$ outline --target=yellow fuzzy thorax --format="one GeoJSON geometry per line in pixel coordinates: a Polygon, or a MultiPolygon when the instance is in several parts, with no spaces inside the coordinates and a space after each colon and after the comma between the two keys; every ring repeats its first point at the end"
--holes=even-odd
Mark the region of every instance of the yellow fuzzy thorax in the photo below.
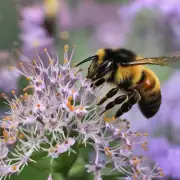
{"type": "Polygon", "coordinates": [[[140,79],[141,78],[142,66],[136,66],[124,67],[119,65],[115,75],[115,83],[119,84],[131,78],[132,84],[132,86],[136,84],[140,79]]]}
{"type": "Polygon", "coordinates": [[[103,61],[105,54],[105,50],[103,49],[99,49],[96,54],[98,55],[98,64],[102,64],[103,62],[103,61]]]}

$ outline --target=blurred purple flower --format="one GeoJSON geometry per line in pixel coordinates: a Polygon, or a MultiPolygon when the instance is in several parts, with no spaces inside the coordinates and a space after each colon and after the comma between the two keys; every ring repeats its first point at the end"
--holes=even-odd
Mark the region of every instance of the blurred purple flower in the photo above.
{"type": "Polygon", "coordinates": [[[114,21],[110,21],[112,22],[107,22],[99,26],[95,29],[95,32],[93,36],[92,37],[91,41],[93,42],[97,40],[99,41],[99,47],[102,47],[102,44],[106,45],[108,47],[116,47],[120,46],[124,43],[125,39],[125,38],[124,34],[120,33],[122,30],[124,33],[125,29],[125,28],[121,26],[118,22],[114,21]]]}
{"type": "Polygon", "coordinates": [[[17,88],[17,80],[18,80],[20,76],[17,72],[11,71],[7,68],[2,68],[0,74],[0,89],[4,92],[9,92],[13,90],[16,90],[17,88]]]}
{"type": "Polygon", "coordinates": [[[70,8],[66,0],[60,0],[60,9],[58,13],[59,24],[60,28],[59,26],[60,31],[65,31],[70,30],[71,27],[72,29],[73,21],[75,21],[71,18],[73,17],[74,19],[75,16],[74,17],[72,15],[71,9],[70,8]]]}
{"type": "Polygon", "coordinates": [[[163,86],[162,89],[162,104],[159,111],[155,117],[151,118],[151,119],[148,124],[149,125],[151,125],[148,127],[154,127],[152,130],[157,133],[161,135],[161,134],[166,136],[171,139],[171,141],[180,145],[180,137],[179,139],[180,129],[180,125],[179,121],[180,117],[180,91],[180,81],[179,83],[180,75],[180,71],[178,71],[174,73],[163,86]],[[161,129],[161,131],[158,130],[161,129]],[[179,133],[176,132],[178,132],[179,130],[179,133]],[[164,132],[163,130],[164,128],[164,132]]]}
{"type": "Polygon", "coordinates": [[[84,0],[79,2],[77,6],[77,9],[75,9],[74,13],[76,13],[76,15],[74,18],[74,27],[96,27],[101,25],[107,22],[111,22],[113,20],[118,21],[119,18],[117,13],[118,9],[118,6],[114,4],[101,4],[97,2],[90,0],[84,0]]]}
{"type": "MultiPolygon", "coordinates": [[[[21,31],[20,38],[22,41],[23,45],[21,49],[22,53],[24,56],[21,57],[22,61],[28,60],[26,61],[37,59],[37,57],[33,51],[38,50],[38,52],[41,57],[44,56],[44,49],[46,48],[50,54],[51,55],[55,55],[54,41],[53,37],[50,37],[46,30],[43,26],[43,24],[45,17],[45,12],[42,4],[41,6],[33,5],[34,6],[30,6],[21,8],[21,18],[20,25],[21,31]],[[24,58],[25,55],[28,58],[24,58]]],[[[43,62],[45,66],[49,63],[47,62],[43,62]]]]}
{"type": "MultiPolygon", "coordinates": [[[[118,13],[120,17],[120,20],[123,25],[127,27],[127,30],[132,28],[133,23],[139,13],[143,10],[148,10],[152,11],[152,15],[156,14],[155,18],[160,20],[159,21],[159,25],[160,24],[165,22],[161,20],[164,18],[165,20],[167,30],[169,28],[170,28],[169,33],[171,33],[171,37],[172,45],[175,48],[179,49],[180,45],[180,34],[179,30],[180,26],[180,13],[179,8],[180,10],[180,5],[179,0],[166,1],[162,0],[157,1],[155,0],[136,0],[131,2],[130,2],[119,8],[118,13]]],[[[147,16],[147,13],[142,16],[147,16]]],[[[138,27],[139,30],[142,27],[138,27]]],[[[121,32],[123,33],[128,34],[125,32],[121,32]]]]}
{"type": "Polygon", "coordinates": [[[19,74],[13,71],[10,71],[8,66],[10,62],[14,61],[11,56],[10,53],[11,52],[5,51],[0,51],[0,67],[1,65],[0,74],[0,89],[4,92],[10,92],[12,90],[16,90],[17,88],[17,84],[16,84],[19,77],[19,74]]]}
{"type": "Polygon", "coordinates": [[[84,0],[78,2],[77,8],[72,11],[73,17],[73,28],[92,28],[94,32],[90,40],[97,48],[105,45],[106,46],[120,46],[124,41],[124,34],[120,33],[126,31],[126,27],[122,26],[120,21],[119,20],[119,16],[117,12],[118,12],[119,6],[113,3],[109,4],[111,3],[106,4],[106,3],[102,4],[95,1],[89,0],[84,0]]]}
{"type": "Polygon", "coordinates": [[[149,149],[147,152],[147,154],[150,158],[156,162],[158,166],[162,168],[164,173],[167,176],[165,177],[180,178],[180,170],[179,172],[180,166],[180,147],[177,147],[169,143],[167,139],[165,137],[161,137],[159,138],[149,139],[148,141],[148,145],[149,149]]]}
{"type": "Polygon", "coordinates": [[[150,139],[148,142],[148,148],[147,155],[159,165],[163,170],[166,176],[171,176],[176,178],[180,178],[180,148],[180,99],[180,71],[176,71],[162,86],[162,104],[159,111],[155,116],[148,120],[144,118],[137,107],[134,107],[129,113],[124,115],[124,117],[131,121],[131,128],[133,125],[135,130],[139,129],[144,132],[145,131],[149,133],[150,139]],[[137,122],[132,121],[137,118],[137,122]]]}

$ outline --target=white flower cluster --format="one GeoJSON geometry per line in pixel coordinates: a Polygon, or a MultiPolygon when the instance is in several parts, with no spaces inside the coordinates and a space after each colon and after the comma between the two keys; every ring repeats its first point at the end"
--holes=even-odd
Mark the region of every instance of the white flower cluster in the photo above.
{"type": "MultiPolygon", "coordinates": [[[[126,120],[117,120],[113,118],[100,115],[100,108],[96,105],[97,101],[97,95],[96,90],[91,89],[91,84],[87,79],[83,79],[81,69],[75,67],[71,67],[71,61],[73,53],[68,58],[68,46],[64,46],[64,65],[59,64],[59,60],[50,57],[46,49],[44,50],[49,61],[49,65],[46,69],[43,64],[43,60],[37,55],[38,59],[33,61],[27,68],[21,63],[19,63],[19,68],[10,68],[16,70],[22,74],[29,81],[29,85],[24,89],[24,93],[19,98],[13,90],[14,99],[10,100],[5,94],[0,95],[8,102],[11,110],[0,121],[0,127],[2,131],[0,138],[0,180],[14,173],[19,174],[29,162],[34,163],[35,161],[32,157],[33,153],[38,151],[40,152],[44,151],[52,160],[58,158],[62,153],[69,152],[69,155],[76,152],[73,147],[77,144],[81,144],[85,149],[87,144],[92,146],[96,155],[94,162],[91,162],[85,166],[89,172],[94,173],[95,179],[100,180],[103,174],[102,170],[111,164],[110,170],[106,173],[119,172],[130,178],[139,179],[150,179],[153,177],[158,177],[162,175],[162,171],[155,168],[151,170],[148,165],[144,163],[144,158],[133,154],[133,149],[147,150],[147,143],[142,141],[142,137],[148,134],[133,133],[129,131],[129,122],[126,120]],[[105,154],[106,160],[102,161],[101,154],[105,154]]],[[[52,178],[50,173],[49,179],[52,178]]]]}

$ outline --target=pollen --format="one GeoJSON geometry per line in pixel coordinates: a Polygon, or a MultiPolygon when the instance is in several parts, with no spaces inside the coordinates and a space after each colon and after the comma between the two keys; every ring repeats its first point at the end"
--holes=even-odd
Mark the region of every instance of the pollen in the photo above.
{"type": "Polygon", "coordinates": [[[66,59],[64,59],[64,63],[67,63],[69,61],[66,59]]]}
{"type": "Polygon", "coordinates": [[[82,106],[80,106],[79,109],[82,110],[85,108],[82,106]]]}
{"type": "Polygon", "coordinates": [[[70,102],[73,100],[73,96],[69,96],[68,99],[69,103],[70,102]]]}
{"type": "Polygon", "coordinates": [[[7,121],[12,120],[12,117],[10,116],[6,116],[2,118],[4,119],[2,120],[7,121]]]}
{"type": "Polygon", "coordinates": [[[136,179],[134,180],[138,179],[137,176],[138,175],[133,175],[133,179],[136,179]]]}
{"type": "Polygon", "coordinates": [[[12,108],[10,109],[16,109],[16,105],[14,104],[13,103],[10,107],[12,108]]]}
{"type": "Polygon", "coordinates": [[[36,64],[36,60],[32,60],[32,63],[35,64],[36,64]]]}
{"type": "Polygon", "coordinates": [[[29,89],[33,89],[33,88],[32,84],[31,86],[28,86],[23,89],[24,92],[28,90],[29,89]]]}
{"type": "Polygon", "coordinates": [[[23,66],[23,63],[21,62],[18,64],[21,66],[23,66]]]}
{"type": "Polygon", "coordinates": [[[12,92],[12,94],[15,94],[16,93],[13,89],[12,92]]]}
{"type": "Polygon", "coordinates": [[[115,120],[115,117],[114,116],[110,118],[108,117],[104,117],[104,119],[103,117],[104,121],[109,122],[111,122],[115,120]]]}
{"type": "Polygon", "coordinates": [[[14,141],[15,139],[14,135],[13,137],[12,135],[10,138],[11,141],[14,141]]]}
{"type": "Polygon", "coordinates": [[[53,60],[49,60],[49,64],[52,65],[53,64],[53,60]]]}
{"type": "Polygon", "coordinates": [[[70,111],[74,111],[74,109],[75,109],[73,105],[72,106],[70,102],[69,101],[66,105],[70,111]]]}
{"type": "Polygon", "coordinates": [[[35,105],[39,108],[40,108],[40,104],[35,105]]]}
{"type": "Polygon", "coordinates": [[[19,136],[20,139],[23,139],[25,137],[23,133],[20,133],[19,136]]]}
{"type": "Polygon", "coordinates": [[[14,66],[11,66],[9,67],[11,71],[12,70],[14,69],[14,66]]]}
{"type": "Polygon", "coordinates": [[[111,157],[112,156],[112,152],[110,152],[109,147],[104,147],[104,152],[105,150],[106,155],[111,157]]]}
{"type": "Polygon", "coordinates": [[[3,136],[5,140],[7,140],[9,136],[8,131],[7,130],[3,130],[3,136]]]}
{"type": "Polygon", "coordinates": [[[47,52],[47,48],[44,48],[44,51],[47,52]]]}
{"type": "Polygon", "coordinates": [[[164,173],[162,172],[160,172],[160,176],[163,177],[164,175],[164,173]]]}
{"type": "Polygon", "coordinates": [[[30,77],[26,77],[26,80],[30,81],[32,79],[30,77]]]}
{"type": "Polygon", "coordinates": [[[24,99],[27,99],[29,95],[27,94],[29,93],[24,93],[24,97],[23,95],[24,99]]]}
{"type": "Polygon", "coordinates": [[[53,153],[54,152],[54,148],[52,146],[49,150],[50,153],[53,153]]]}
{"type": "Polygon", "coordinates": [[[64,46],[64,51],[67,52],[69,48],[69,46],[67,45],[64,46]]]}
{"type": "Polygon", "coordinates": [[[13,165],[11,166],[12,170],[16,171],[17,170],[17,166],[15,165],[13,165]]]}
{"type": "Polygon", "coordinates": [[[141,136],[141,133],[137,132],[136,133],[135,132],[136,136],[141,136]]]}
{"type": "Polygon", "coordinates": [[[135,170],[137,175],[140,175],[140,171],[137,169],[135,170]]]}
{"type": "Polygon", "coordinates": [[[146,152],[148,150],[147,145],[149,143],[145,142],[141,144],[141,146],[146,152]]]}
{"type": "Polygon", "coordinates": [[[135,167],[136,166],[140,164],[140,159],[136,158],[138,157],[133,157],[132,163],[135,167]]]}
{"type": "Polygon", "coordinates": [[[71,93],[73,94],[77,91],[74,90],[72,90],[71,93]]]}
{"type": "Polygon", "coordinates": [[[144,136],[148,136],[148,133],[144,133],[144,136]]]}
{"type": "Polygon", "coordinates": [[[159,173],[162,178],[164,176],[164,172],[163,172],[162,168],[158,168],[159,173]]]}

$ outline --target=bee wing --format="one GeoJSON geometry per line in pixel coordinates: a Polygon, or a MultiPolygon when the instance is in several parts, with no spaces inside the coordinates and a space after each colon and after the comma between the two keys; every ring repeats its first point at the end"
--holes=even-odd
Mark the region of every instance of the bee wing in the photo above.
{"type": "Polygon", "coordinates": [[[151,57],[136,59],[137,60],[130,62],[122,64],[126,66],[141,65],[145,65],[149,64],[153,65],[168,66],[170,67],[170,64],[174,62],[178,62],[176,61],[180,60],[180,56],[163,56],[159,57],[151,57]]]}

